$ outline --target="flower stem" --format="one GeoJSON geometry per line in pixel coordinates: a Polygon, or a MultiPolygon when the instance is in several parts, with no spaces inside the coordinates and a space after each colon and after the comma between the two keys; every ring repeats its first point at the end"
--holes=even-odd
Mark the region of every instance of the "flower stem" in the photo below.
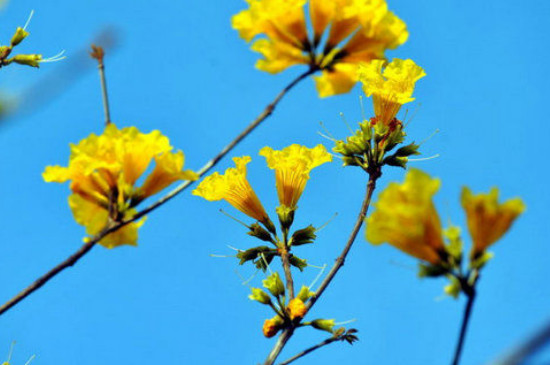
{"type": "Polygon", "coordinates": [[[286,284],[289,297],[289,300],[292,300],[294,297],[294,285],[291,271],[291,267],[289,259],[289,253],[288,248],[286,242],[281,245],[280,249],[282,265],[285,273],[286,284]]]}
{"type": "Polygon", "coordinates": [[[320,348],[337,341],[341,341],[343,337],[340,336],[336,337],[331,337],[325,340],[320,343],[309,348],[282,362],[277,365],[287,365],[312,352],[320,348]]]}
{"type": "MultiPolygon", "coordinates": [[[[339,270],[344,264],[346,258],[364,222],[372,197],[374,191],[376,187],[376,181],[381,175],[380,169],[376,168],[375,170],[369,172],[369,179],[366,190],[366,194],[362,204],[361,209],[351,233],[344,248],[325,279],[324,279],[316,293],[307,304],[308,311],[312,308],[315,303],[321,296],[332,281],[339,270]]],[[[295,328],[291,327],[286,329],[282,332],[273,348],[264,363],[264,365],[272,365],[275,361],[285,346],[288,341],[292,336],[295,328]]]]}
{"type": "Polygon", "coordinates": [[[111,123],[109,102],[105,72],[104,57],[105,53],[102,47],[92,45],[91,57],[97,60],[100,79],[101,85],[103,105],[104,112],[105,118],[105,124],[106,126],[111,123]]]}
{"type": "MultiPolygon", "coordinates": [[[[185,181],[157,201],[142,210],[129,219],[124,220],[108,226],[96,235],[88,238],[86,242],[78,251],[36,280],[30,285],[0,307],[0,316],[38,289],[66,268],[73,266],[80,258],[90,251],[93,246],[110,233],[114,232],[128,224],[135,221],[164,204],[189,187],[194,183],[190,181],[185,181]]],[[[316,72],[318,68],[312,67],[305,72],[301,74],[288,84],[274,99],[271,103],[267,105],[260,115],[253,121],[238,135],[215,156],[210,160],[198,171],[198,175],[202,176],[208,172],[224,157],[257,127],[272,114],[275,108],[285,95],[295,86],[300,82],[316,72]]]]}
{"type": "Polygon", "coordinates": [[[471,314],[476,294],[475,289],[472,288],[470,292],[466,292],[467,300],[466,306],[464,312],[461,328],[458,341],[456,347],[454,357],[451,365],[458,365],[460,360],[461,353],[463,348],[465,337],[471,314]]]}

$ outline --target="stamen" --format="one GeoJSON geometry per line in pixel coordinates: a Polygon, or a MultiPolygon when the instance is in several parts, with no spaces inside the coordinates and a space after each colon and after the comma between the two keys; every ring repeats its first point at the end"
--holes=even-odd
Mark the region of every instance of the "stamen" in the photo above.
{"type": "Polygon", "coordinates": [[[356,319],[351,319],[346,321],[334,323],[335,326],[339,326],[344,325],[355,322],[358,320],[356,319]]]}
{"type": "Polygon", "coordinates": [[[335,139],[326,127],[325,125],[321,120],[319,123],[321,127],[324,130],[325,134],[329,137],[325,137],[333,141],[336,141],[336,137],[335,139]]]}
{"type": "Polygon", "coordinates": [[[319,273],[315,278],[312,283],[308,286],[308,288],[312,288],[320,278],[324,272],[327,266],[327,264],[323,265],[319,273]]]}
{"type": "Polygon", "coordinates": [[[242,221],[232,216],[227,213],[222,209],[219,209],[220,212],[228,217],[233,220],[239,223],[247,228],[249,228],[251,227],[242,221]]]}
{"type": "Polygon", "coordinates": [[[65,50],[63,50],[57,54],[53,56],[39,61],[40,63],[44,63],[57,62],[62,60],[66,58],[66,56],[64,56],[65,52],[65,50]]]}
{"type": "Polygon", "coordinates": [[[341,112],[339,113],[342,120],[345,124],[347,127],[349,131],[352,135],[355,133],[353,129],[351,127],[347,121],[343,112],[341,112]]]}
{"type": "Polygon", "coordinates": [[[364,96],[360,95],[359,98],[361,113],[362,119],[363,121],[367,120],[364,106],[363,97],[364,96]]]}
{"type": "Polygon", "coordinates": [[[9,363],[11,360],[11,359],[16,341],[12,341],[11,345],[10,346],[10,350],[9,350],[7,362],[9,363]]]}
{"type": "Polygon", "coordinates": [[[424,158],[412,159],[408,159],[409,162],[417,162],[430,160],[441,157],[440,156],[440,154],[435,154],[435,155],[428,157],[424,158]]]}
{"type": "Polygon", "coordinates": [[[260,254],[260,255],[262,259],[263,260],[265,265],[270,273],[270,274],[274,274],[273,273],[266,259],[265,260],[265,256],[263,252],[261,253],[260,254]]]}
{"type": "Polygon", "coordinates": [[[27,31],[26,30],[27,28],[30,23],[31,20],[34,14],[34,10],[31,10],[30,14],[23,28],[23,30],[27,31]]]}
{"type": "Polygon", "coordinates": [[[337,211],[329,220],[317,229],[316,228],[316,232],[319,232],[324,228],[338,216],[338,215],[337,211]]]}
{"type": "Polygon", "coordinates": [[[29,365],[31,362],[32,361],[35,359],[36,355],[32,355],[29,359],[24,365],[29,365]]]}
{"type": "Polygon", "coordinates": [[[432,138],[441,131],[439,130],[441,129],[436,129],[433,133],[421,142],[419,143],[419,147],[420,146],[432,138]]]}

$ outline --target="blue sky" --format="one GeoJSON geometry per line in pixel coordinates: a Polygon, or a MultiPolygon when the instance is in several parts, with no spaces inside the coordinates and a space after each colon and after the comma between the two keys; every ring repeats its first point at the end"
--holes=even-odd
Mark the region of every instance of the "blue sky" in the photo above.
{"type": "MultiPolygon", "coordinates": [[[[387,56],[413,59],[429,74],[417,84],[416,101],[409,106],[417,114],[408,127],[409,138],[420,142],[437,130],[441,131],[422,146],[424,156],[439,154],[439,158],[414,164],[444,181],[436,200],[443,221],[465,226],[459,202],[460,188],[466,184],[478,192],[499,185],[503,197],[521,196],[529,208],[506,237],[493,247],[495,258],[483,271],[462,364],[479,364],[494,359],[543,324],[550,316],[548,196],[545,141],[541,137],[550,132],[543,108],[548,97],[546,69],[550,3],[543,1],[393,1],[388,6],[407,22],[411,35],[407,43],[387,56]]],[[[262,361],[275,341],[261,337],[261,324],[271,314],[263,307],[247,299],[248,289],[241,280],[255,273],[250,267],[239,267],[233,258],[211,258],[209,254],[232,254],[227,245],[245,248],[256,244],[239,225],[217,212],[220,207],[245,220],[225,203],[209,203],[187,192],[149,216],[140,233],[139,246],[107,250],[98,246],[80,262],[0,318],[0,360],[13,339],[18,341],[12,364],[22,364],[32,354],[38,354],[34,364],[254,364],[262,361]]],[[[157,128],[170,137],[172,144],[185,152],[187,167],[198,169],[262,110],[284,85],[302,70],[296,68],[275,76],[253,69],[257,57],[230,27],[230,17],[246,6],[244,1],[197,2],[106,0],[85,1],[51,0],[47,1],[13,1],[1,13],[0,39],[7,42],[16,26],[23,24],[32,8],[36,13],[21,51],[39,51],[48,57],[66,49],[68,62],[106,26],[113,26],[120,38],[119,47],[106,58],[113,121],[120,127],[134,125],[146,132],[157,128]]],[[[61,95],[31,115],[0,126],[0,146],[4,179],[0,179],[0,221],[4,222],[0,235],[0,301],[5,301],[79,247],[85,230],[74,222],[67,204],[68,186],[44,183],[40,175],[46,165],[67,163],[70,143],[102,130],[103,120],[98,77],[91,66],[61,95]]],[[[351,325],[359,329],[360,341],[352,347],[336,343],[305,358],[300,364],[352,363],[357,364],[446,364],[451,358],[465,301],[442,297],[443,280],[421,280],[416,277],[416,261],[387,245],[373,247],[360,236],[344,268],[315,309],[315,317],[358,320],[351,325]]],[[[295,142],[311,146],[329,142],[318,135],[321,120],[334,136],[345,137],[347,131],[338,114],[343,111],[350,122],[360,119],[359,86],[347,95],[319,100],[310,79],[305,81],[284,100],[271,118],[239,146],[232,155],[253,155],[248,176],[265,206],[272,212],[277,203],[273,175],[257,152],[264,145],[280,148],[295,142]]],[[[366,175],[335,163],[315,169],[303,196],[296,225],[321,225],[338,212],[338,216],[320,234],[316,244],[299,250],[314,265],[332,264],[342,247],[359,209],[366,175]]],[[[64,66],[63,62],[35,69],[12,67],[1,70],[1,92],[16,93],[64,66]]],[[[304,329],[295,336],[282,359],[325,338],[324,333],[304,329]]],[[[379,187],[403,177],[402,169],[386,168],[379,187]]],[[[308,285],[319,271],[310,267],[294,280],[308,285]]],[[[46,94],[55,88],[56,80],[35,91],[46,94]]],[[[230,165],[228,158],[219,164],[219,171],[230,165]]],[[[261,273],[251,283],[260,286],[261,273]]]]}

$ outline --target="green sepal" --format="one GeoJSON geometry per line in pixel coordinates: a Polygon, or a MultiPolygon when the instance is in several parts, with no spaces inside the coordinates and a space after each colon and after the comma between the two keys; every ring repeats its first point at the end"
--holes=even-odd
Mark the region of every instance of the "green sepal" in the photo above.
{"type": "Polygon", "coordinates": [[[308,227],[295,231],[292,236],[290,241],[290,245],[292,246],[296,246],[313,243],[317,237],[315,233],[316,229],[313,225],[309,225],[308,227]]]}
{"type": "Polygon", "coordinates": [[[430,277],[438,277],[443,275],[447,273],[447,269],[439,265],[434,265],[422,263],[419,263],[418,274],[419,278],[430,277]]]}
{"type": "Polygon", "coordinates": [[[289,261],[291,265],[296,267],[297,268],[301,271],[303,271],[308,265],[306,260],[305,259],[301,259],[294,255],[292,255],[289,257],[289,261]]]}
{"type": "Polygon", "coordinates": [[[27,55],[19,54],[8,60],[8,61],[17,63],[23,65],[25,65],[38,68],[39,64],[42,59],[42,55],[38,54],[29,54],[27,55]]]}
{"type": "Polygon", "coordinates": [[[361,166],[366,167],[369,165],[367,164],[366,164],[363,158],[358,156],[345,156],[342,158],[343,164],[343,166],[361,166]]]}
{"type": "Polygon", "coordinates": [[[286,206],[287,205],[281,205],[276,208],[276,212],[279,218],[282,230],[288,232],[288,230],[291,226],[294,220],[294,218],[295,208],[291,208],[286,206]]]}
{"type": "Polygon", "coordinates": [[[16,31],[11,40],[11,45],[12,47],[16,46],[24,40],[29,34],[29,33],[22,28],[20,27],[19,26],[16,30],[16,31]]]}
{"type": "Polygon", "coordinates": [[[334,333],[335,320],[333,319],[316,319],[312,321],[311,322],[311,326],[316,329],[326,331],[330,333],[334,333]]]}
{"type": "Polygon", "coordinates": [[[385,157],[382,162],[382,165],[386,165],[398,167],[401,167],[405,169],[408,161],[408,157],[399,157],[395,155],[392,155],[385,157]]]}
{"type": "Polygon", "coordinates": [[[457,299],[462,289],[461,285],[459,281],[456,277],[452,276],[448,276],[450,283],[444,287],[444,290],[445,294],[457,299]]]}
{"type": "Polygon", "coordinates": [[[275,250],[272,250],[272,251],[261,253],[256,260],[253,261],[254,264],[256,268],[261,270],[265,273],[268,268],[268,265],[272,262],[273,258],[277,255],[275,250]]]}
{"type": "Polygon", "coordinates": [[[280,278],[279,273],[275,272],[262,281],[264,288],[268,289],[273,296],[277,297],[281,296],[285,294],[285,289],[284,284],[280,278]]]}
{"type": "Polygon", "coordinates": [[[400,157],[408,157],[412,155],[418,155],[421,153],[418,150],[420,146],[415,144],[416,143],[412,143],[410,144],[402,147],[397,150],[394,154],[395,156],[400,157]]]}
{"type": "Polygon", "coordinates": [[[306,303],[309,299],[315,295],[315,293],[314,292],[310,290],[308,286],[303,285],[296,297],[300,299],[303,303],[306,303]]]}
{"type": "Polygon", "coordinates": [[[443,231],[444,235],[447,240],[446,250],[448,254],[452,257],[454,261],[452,264],[457,268],[459,268],[461,264],[463,255],[462,251],[463,249],[463,243],[461,237],[461,231],[460,227],[456,226],[450,226],[443,231]]]}
{"type": "Polygon", "coordinates": [[[252,294],[249,295],[249,299],[256,301],[262,304],[268,305],[271,303],[271,299],[269,295],[260,288],[251,288],[252,294]]]}
{"type": "Polygon", "coordinates": [[[267,246],[259,246],[243,251],[239,251],[236,256],[240,260],[239,264],[242,265],[246,262],[249,261],[257,259],[263,253],[267,253],[270,251],[274,251],[274,250],[267,246]]]}
{"type": "Polygon", "coordinates": [[[263,241],[270,242],[274,243],[273,239],[270,233],[259,224],[255,223],[249,226],[250,231],[246,233],[251,236],[259,239],[263,241]]]}
{"type": "Polygon", "coordinates": [[[474,260],[470,262],[470,268],[473,269],[479,270],[485,266],[489,260],[491,260],[494,256],[495,255],[491,252],[485,251],[476,257],[474,260]]]}

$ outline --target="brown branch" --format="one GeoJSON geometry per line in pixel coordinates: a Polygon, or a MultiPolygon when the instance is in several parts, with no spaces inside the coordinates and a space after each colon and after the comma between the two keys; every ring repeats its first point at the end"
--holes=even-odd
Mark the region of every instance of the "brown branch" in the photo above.
{"type": "Polygon", "coordinates": [[[92,51],[90,54],[91,57],[97,60],[102,92],[102,96],[103,104],[105,119],[105,125],[109,125],[111,123],[109,101],[108,96],[106,79],[105,72],[104,59],[105,53],[103,48],[99,46],[91,45],[92,51]]]}
{"type": "Polygon", "coordinates": [[[312,352],[320,348],[330,344],[337,341],[342,341],[344,337],[340,336],[336,336],[338,337],[332,337],[325,340],[320,343],[309,348],[286,360],[278,364],[279,365],[287,365],[312,352]]]}
{"type": "Polygon", "coordinates": [[[290,265],[288,248],[286,245],[286,241],[282,243],[280,250],[282,264],[284,271],[286,280],[286,284],[289,297],[291,301],[294,297],[294,285],[291,270],[291,265],[290,265]]]}
{"type": "Polygon", "coordinates": [[[547,322],[544,326],[531,335],[524,341],[507,354],[489,364],[496,365],[516,365],[527,364],[529,359],[550,343],[550,322],[547,322]]]}
{"type": "MultiPolygon", "coordinates": [[[[351,233],[345,246],[340,255],[336,260],[333,266],[325,279],[324,279],[316,293],[307,304],[308,311],[312,308],[315,303],[321,296],[332,281],[339,270],[344,264],[346,258],[356,238],[365,219],[372,197],[374,191],[376,187],[376,181],[382,175],[379,167],[374,170],[369,172],[369,179],[366,190],[366,194],[362,204],[361,209],[351,233]]],[[[291,327],[283,330],[276,343],[264,363],[264,365],[271,365],[273,364],[288,341],[292,336],[295,328],[291,327]]]]}
{"type": "MultiPolygon", "coordinates": [[[[146,208],[142,210],[129,219],[121,221],[107,227],[95,236],[88,238],[87,242],[75,253],[42,276],[3,305],[0,308],[0,316],[38,289],[66,268],[71,267],[97,243],[104,237],[130,223],[135,221],[164,204],[186,189],[194,183],[190,181],[185,181],[170,192],[146,208]]],[[[214,157],[203,166],[198,172],[201,177],[209,171],[259,125],[272,114],[275,108],[284,96],[295,86],[301,81],[316,72],[317,68],[312,67],[307,71],[300,75],[285,87],[254,121],[250,124],[214,157]]]]}

